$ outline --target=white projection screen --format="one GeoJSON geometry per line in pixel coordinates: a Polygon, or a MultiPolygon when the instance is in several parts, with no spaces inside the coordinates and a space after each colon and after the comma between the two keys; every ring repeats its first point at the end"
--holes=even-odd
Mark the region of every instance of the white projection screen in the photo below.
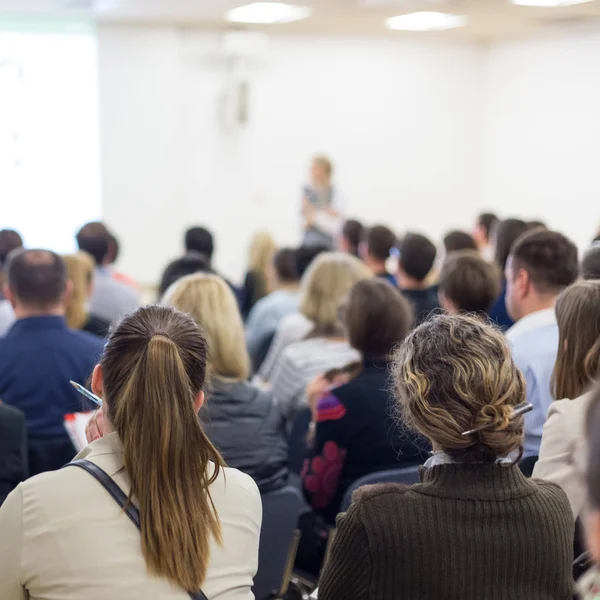
{"type": "Polygon", "coordinates": [[[85,25],[55,25],[52,30],[13,27],[0,29],[0,229],[11,228],[19,231],[28,247],[49,248],[63,254],[75,250],[74,234],[85,221],[100,219],[101,213],[101,193],[100,186],[97,43],[93,29],[85,25]]]}

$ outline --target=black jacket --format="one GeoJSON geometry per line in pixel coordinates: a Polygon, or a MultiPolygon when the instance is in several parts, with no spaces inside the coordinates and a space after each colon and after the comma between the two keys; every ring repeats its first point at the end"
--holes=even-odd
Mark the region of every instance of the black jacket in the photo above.
{"type": "Polygon", "coordinates": [[[221,453],[228,466],[236,468],[252,477],[262,493],[282,488],[286,485],[288,476],[288,451],[284,427],[284,421],[270,393],[261,390],[247,381],[226,381],[215,377],[207,394],[207,399],[199,415],[204,429],[211,441],[221,453]]]}
{"type": "Polygon", "coordinates": [[[4,405],[0,405],[0,505],[14,488],[28,477],[28,450],[26,424],[24,414],[18,409],[4,405]]]}

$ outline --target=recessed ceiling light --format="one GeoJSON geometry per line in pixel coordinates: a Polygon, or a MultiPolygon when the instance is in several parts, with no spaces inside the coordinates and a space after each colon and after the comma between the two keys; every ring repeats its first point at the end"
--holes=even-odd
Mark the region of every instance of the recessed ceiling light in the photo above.
{"type": "Polygon", "coordinates": [[[512,0],[513,4],[521,6],[542,7],[561,7],[572,6],[577,4],[581,4],[593,1],[591,0],[512,0]]]}
{"type": "Polygon", "coordinates": [[[231,22],[257,24],[272,24],[287,23],[305,19],[311,15],[312,9],[308,7],[292,5],[279,2],[257,2],[233,9],[227,12],[227,20],[231,22]]]}
{"type": "Polygon", "coordinates": [[[436,12],[416,12],[408,14],[394,17],[387,19],[386,25],[389,29],[396,30],[419,31],[440,31],[463,26],[468,23],[468,16],[436,12]]]}

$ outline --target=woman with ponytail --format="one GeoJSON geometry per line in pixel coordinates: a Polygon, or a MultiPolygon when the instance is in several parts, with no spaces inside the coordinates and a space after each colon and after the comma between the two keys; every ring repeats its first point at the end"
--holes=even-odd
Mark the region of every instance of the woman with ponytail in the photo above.
{"type": "Polygon", "coordinates": [[[225,468],[222,458],[207,438],[196,416],[204,401],[204,386],[208,349],[201,330],[190,317],[169,307],[144,307],[124,319],[109,338],[100,364],[95,368],[92,378],[92,391],[104,400],[102,437],[89,445],[76,459],[89,461],[112,479],[127,496],[127,504],[139,509],[139,531],[111,496],[87,471],[72,466],[30,479],[11,493],[0,511],[0,599],[5,600],[57,600],[108,600],[183,600],[201,591],[210,600],[251,600],[251,586],[257,565],[261,510],[260,494],[251,478],[235,470],[225,468]]]}

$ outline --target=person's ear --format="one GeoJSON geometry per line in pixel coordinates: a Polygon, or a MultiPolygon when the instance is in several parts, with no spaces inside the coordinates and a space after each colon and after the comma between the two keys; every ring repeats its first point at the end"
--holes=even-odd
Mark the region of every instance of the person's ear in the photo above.
{"type": "Polygon", "coordinates": [[[93,371],[91,385],[91,389],[93,393],[101,398],[105,397],[104,396],[103,379],[103,370],[101,365],[97,364],[93,371]]]}
{"type": "Polygon", "coordinates": [[[203,391],[200,391],[196,397],[194,404],[196,414],[197,413],[198,413],[204,404],[205,400],[205,395],[203,391]]]}
{"type": "Polygon", "coordinates": [[[525,298],[531,294],[532,288],[532,283],[528,273],[525,269],[520,269],[517,273],[516,282],[516,289],[518,290],[520,298],[525,298]]]}
{"type": "Polygon", "coordinates": [[[11,305],[14,310],[15,308],[15,303],[16,305],[15,299],[16,301],[15,296],[12,291],[7,282],[3,286],[3,293],[4,295],[11,305]]]}

